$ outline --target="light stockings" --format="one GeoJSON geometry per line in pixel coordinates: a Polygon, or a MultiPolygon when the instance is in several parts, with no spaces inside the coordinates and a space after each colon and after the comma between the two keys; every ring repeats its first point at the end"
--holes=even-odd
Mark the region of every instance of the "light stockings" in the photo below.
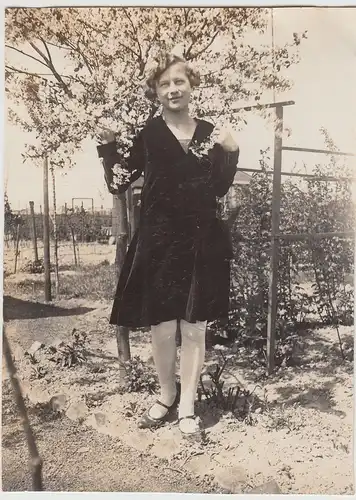
{"type": "MultiPolygon", "coordinates": [[[[180,371],[181,387],[181,395],[179,407],[179,418],[194,415],[194,403],[199,380],[205,357],[205,343],[206,321],[202,322],[190,323],[184,320],[180,321],[182,342],[181,349],[180,371]]],[[[161,388],[161,392],[160,401],[168,406],[173,404],[176,394],[175,374],[176,362],[176,338],[177,320],[172,320],[151,327],[152,339],[153,357],[161,388]]],[[[154,405],[150,411],[150,416],[154,418],[160,418],[166,413],[166,409],[158,405],[154,405]]]]}
{"type": "Polygon", "coordinates": [[[181,350],[180,368],[181,394],[179,408],[179,418],[194,415],[194,404],[199,381],[205,357],[205,345],[206,321],[203,322],[189,323],[181,319],[181,335],[182,339],[181,350]]]}
{"type": "MultiPolygon", "coordinates": [[[[161,389],[161,394],[159,400],[164,404],[168,406],[172,405],[176,396],[176,379],[175,375],[177,350],[176,345],[176,340],[177,320],[172,320],[155,325],[151,327],[152,339],[152,348],[153,358],[159,381],[161,389]]],[[[168,411],[162,406],[155,404],[151,409],[149,413],[152,418],[161,418],[168,411]]]]}

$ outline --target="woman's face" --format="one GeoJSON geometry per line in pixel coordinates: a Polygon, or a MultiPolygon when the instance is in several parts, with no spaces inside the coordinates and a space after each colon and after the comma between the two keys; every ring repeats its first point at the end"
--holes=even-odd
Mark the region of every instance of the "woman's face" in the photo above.
{"type": "Polygon", "coordinates": [[[176,63],[171,66],[161,75],[156,84],[156,91],[158,99],[164,108],[171,111],[180,111],[187,108],[190,100],[192,89],[189,79],[186,73],[185,65],[182,63],[176,63]]]}

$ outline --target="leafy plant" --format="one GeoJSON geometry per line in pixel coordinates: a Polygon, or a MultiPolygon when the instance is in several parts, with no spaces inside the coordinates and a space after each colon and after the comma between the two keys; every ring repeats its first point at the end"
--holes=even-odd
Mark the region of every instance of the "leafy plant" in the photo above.
{"type": "MultiPolygon", "coordinates": [[[[23,266],[23,271],[30,274],[43,274],[45,270],[44,267],[44,259],[42,258],[37,259],[39,260],[29,261],[23,266]]],[[[54,266],[52,264],[51,266],[51,270],[54,270],[54,266]]]]}
{"type": "Polygon", "coordinates": [[[48,372],[48,370],[42,365],[34,354],[27,352],[25,352],[25,358],[30,362],[31,368],[31,378],[34,379],[40,379],[45,377],[48,372]]]}
{"type": "Polygon", "coordinates": [[[136,355],[132,359],[125,363],[126,374],[124,380],[124,389],[128,392],[147,392],[151,394],[155,393],[158,387],[158,382],[157,377],[154,371],[151,367],[144,363],[140,356],[136,355]]]}
{"type": "Polygon", "coordinates": [[[63,368],[70,368],[76,365],[80,365],[84,363],[87,359],[86,354],[86,343],[87,337],[86,333],[77,331],[74,327],[72,334],[73,340],[68,343],[62,343],[57,347],[51,346],[49,347],[50,351],[54,354],[50,359],[55,362],[63,368]]]}
{"type": "Polygon", "coordinates": [[[200,401],[203,394],[208,405],[212,405],[218,409],[231,414],[239,420],[251,425],[255,422],[251,412],[255,406],[257,399],[256,395],[248,390],[236,385],[225,388],[225,382],[223,379],[223,374],[230,374],[226,368],[229,362],[233,357],[233,355],[224,355],[221,351],[220,356],[220,361],[211,368],[208,372],[211,384],[209,388],[204,382],[202,376],[200,378],[200,386],[198,390],[198,397],[200,401]]]}
{"type": "Polygon", "coordinates": [[[31,377],[36,379],[40,379],[45,377],[46,376],[48,372],[46,368],[43,366],[39,364],[31,367],[31,377]]]}

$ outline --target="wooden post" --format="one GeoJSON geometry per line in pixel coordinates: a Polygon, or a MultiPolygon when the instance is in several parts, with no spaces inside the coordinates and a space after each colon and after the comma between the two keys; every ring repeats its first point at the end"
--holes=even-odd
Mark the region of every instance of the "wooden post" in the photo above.
{"type": "Polygon", "coordinates": [[[275,367],[275,346],[276,326],[277,304],[277,283],[278,271],[279,249],[279,242],[278,238],[280,218],[281,179],[282,155],[283,110],[283,106],[276,106],[276,117],[277,121],[275,130],[274,149],[274,163],[273,180],[272,203],[271,253],[270,260],[270,279],[269,284],[268,307],[267,342],[267,362],[268,374],[272,373],[275,367]]]}
{"type": "MultiPolygon", "coordinates": [[[[128,224],[126,198],[125,194],[121,194],[117,195],[114,195],[112,221],[113,233],[116,237],[116,252],[115,265],[117,277],[118,279],[119,277],[126,254],[128,241],[128,224]]],[[[117,340],[118,354],[120,365],[120,376],[122,381],[126,373],[124,363],[131,358],[129,339],[129,330],[127,327],[117,326],[116,333],[117,340]]]]}
{"type": "Polygon", "coordinates": [[[36,223],[34,209],[34,203],[35,202],[31,201],[29,202],[30,208],[31,219],[32,225],[32,239],[34,254],[34,258],[35,262],[39,261],[38,256],[37,239],[36,230],[36,223]]]}
{"type": "Polygon", "coordinates": [[[43,209],[43,233],[44,255],[44,263],[45,283],[44,285],[45,301],[52,301],[51,290],[50,260],[50,256],[49,217],[49,205],[48,182],[48,160],[47,156],[44,160],[43,173],[43,194],[44,198],[43,209]]]}
{"type": "Polygon", "coordinates": [[[55,290],[56,298],[60,297],[59,296],[59,269],[58,246],[58,242],[57,219],[57,213],[56,196],[56,192],[55,171],[54,166],[51,166],[52,187],[53,201],[53,227],[54,247],[54,251],[55,273],[55,290]]]}
{"type": "Polygon", "coordinates": [[[73,249],[74,257],[74,262],[76,267],[78,266],[78,262],[77,258],[76,247],[75,238],[74,229],[72,225],[70,225],[70,229],[72,238],[73,249]]]}
{"type": "Polygon", "coordinates": [[[17,271],[17,266],[19,251],[20,230],[20,224],[17,224],[16,230],[16,234],[15,251],[15,258],[14,269],[14,273],[18,272],[17,271]]]}
{"type": "Polygon", "coordinates": [[[7,337],[3,328],[3,351],[14,395],[25,433],[29,452],[31,458],[30,465],[32,476],[33,491],[43,491],[42,474],[42,461],[37,448],[35,438],[31,428],[26,408],[14,362],[13,357],[7,337]]]}

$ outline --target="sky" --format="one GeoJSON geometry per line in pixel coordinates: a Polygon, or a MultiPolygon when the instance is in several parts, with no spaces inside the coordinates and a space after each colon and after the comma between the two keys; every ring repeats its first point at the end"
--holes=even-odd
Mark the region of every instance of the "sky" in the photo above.
{"type": "MultiPolygon", "coordinates": [[[[341,9],[333,8],[275,8],[274,13],[274,31],[276,44],[285,41],[291,33],[308,30],[308,39],[303,41],[300,50],[301,60],[299,64],[290,67],[288,76],[294,83],[291,90],[282,95],[277,95],[275,100],[294,100],[296,105],[285,108],[284,125],[291,130],[291,136],[284,138],[284,145],[311,148],[326,148],[320,128],[325,127],[341,151],[356,153],[356,29],[356,9],[348,8],[341,9]]],[[[30,142],[31,138],[17,126],[7,124],[5,128],[5,171],[4,178],[6,191],[13,209],[17,210],[26,208],[30,200],[34,201],[36,211],[42,203],[43,191],[42,169],[28,162],[24,163],[21,155],[24,151],[26,142],[30,142]]],[[[105,185],[102,168],[98,160],[95,142],[87,141],[76,156],[77,165],[73,170],[57,175],[57,206],[62,206],[66,202],[71,205],[71,199],[80,197],[93,198],[95,207],[103,206],[109,209],[112,205],[112,197],[108,192],[105,185]]],[[[273,148],[273,128],[261,118],[251,115],[248,119],[248,124],[239,134],[238,139],[240,147],[240,168],[258,168],[260,149],[273,148]]],[[[291,170],[296,163],[298,170],[305,161],[310,169],[318,162],[326,160],[321,155],[290,152],[283,152],[283,171],[291,170]]],[[[348,160],[351,166],[356,166],[356,158],[348,160]]],[[[265,96],[264,102],[272,102],[272,96],[265,96]]],[[[237,100],[232,106],[241,106],[245,104],[237,100]]]]}

